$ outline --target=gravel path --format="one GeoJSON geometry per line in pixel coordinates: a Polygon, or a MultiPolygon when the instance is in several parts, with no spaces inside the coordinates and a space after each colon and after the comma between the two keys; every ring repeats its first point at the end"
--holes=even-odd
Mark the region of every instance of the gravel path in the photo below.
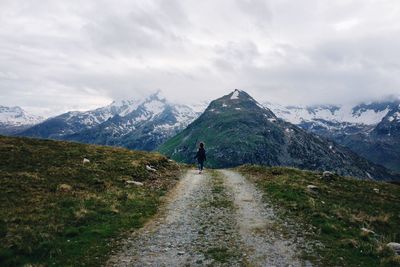
{"type": "Polygon", "coordinates": [[[301,266],[301,263],[296,259],[295,254],[296,249],[293,241],[284,239],[282,235],[274,231],[275,225],[275,217],[273,209],[262,202],[262,194],[258,192],[254,185],[238,173],[228,170],[221,170],[225,177],[225,183],[228,188],[233,191],[235,206],[238,208],[236,214],[236,219],[241,237],[244,243],[244,246],[248,253],[248,260],[254,266],[301,266]]]}
{"type": "Polygon", "coordinates": [[[106,266],[299,266],[303,265],[295,257],[295,246],[273,230],[274,220],[274,214],[272,209],[265,206],[261,200],[261,196],[252,184],[236,172],[224,170],[218,171],[207,171],[200,176],[195,170],[188,172],[181,180],[175,189],[169,194],[167,203],[162,214],[126,240],[122,249],[110,258],[106,266]]]}

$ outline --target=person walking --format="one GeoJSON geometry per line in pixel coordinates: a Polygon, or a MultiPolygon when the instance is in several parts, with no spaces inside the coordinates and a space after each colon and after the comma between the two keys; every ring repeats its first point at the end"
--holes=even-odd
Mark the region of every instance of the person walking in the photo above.
{"type": "Polygon", "coordinates": [[[197,158],[199,171],[199,174],[201,174],[203,170],[204,165],[204,161],[206,161],[206,152],[204,148],[204,143],[201,142],[199,145],[199,148],[196,154],[195,159],[197,158]]]}

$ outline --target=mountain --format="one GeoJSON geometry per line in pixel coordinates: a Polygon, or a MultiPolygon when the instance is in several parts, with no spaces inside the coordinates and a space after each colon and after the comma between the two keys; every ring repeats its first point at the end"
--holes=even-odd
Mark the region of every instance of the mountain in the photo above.
{"type": "Polygon", "coordinates": [[[28,113],[20,107],[17,106],[13,107],[0,106],[0,134],[9,135],[13,134],[28,128],[33,125],[43,121],[43,117],[33,115],[28,113]]]}
{"type": "Polygon", "coordinates": [[[213,101],[202,115],[181,132],[159,147],[159,151],[178,161],[193,163],[197,145],[201,141],[205,142],[208,156],[207,163],[209,167],[232,167],[248,163],[272,166],[289,166],[313,170],[330,170],[342,175],[349,175],[361,178],[371,178],[382,180],[395,178],[395,176],[388,172],[384,167],[370,162],[346,148],[326,139],[309,133],[293,124],[280,119],[270,110],[262,106],[244,91],[236,90],[230,94],[213,101]]]}
{"type": "Polygon", "coordinates": [[[160,92],[157,92],[144,99],[136,101],[126,101],[114,102],[108,106],[94,110],[85,112],[69,112],[50,119],[23,132],[21,135],[25,136],[65,140],[94,144],[118,146],[149,151],[153,150],[167,139],[186,127],[191,122],[200,115],[198,112],[187,106],[170,103],[160,92]]]}
{"type": "Polygon", "coordinates": [[[335,137],[339,142],[374,162],[381,164],[396,171],[400,171],[400,104],[395,107],[396,108],[391,109],[385,117],[375,126],[370,131],[357,133],[350,135],[342,135],[335,137]]]}
{"type": "Polygon", "coordinates": [[[158,94],[154,94],[146,99],[133,111],[124,116],[116,115],[105,122],[89,129],[67,136],[66,139],[80,142],[89,143],[110,145],[150,151],[155,149],[167,139],[186,127],[192,121],[200,115],[187,106],[171,104],[163,97],[158,94]]]}
{"type": "Polygon", "coordinates": [[[307,107],[295,106],[288,106],[286,107],[266,102],[265,106],[271,109],[278,117],[295,124],[308,131],[333,140],[338,143],[347,147],[364,157],[374,162],[382,165],[393,170],[400,171],[400,138],[398,134],[399,125],[398,116],[400,102],[399,98],[390,100],[364,103],[353,106],[344,106],[324,105],[307,107]]]}
{"type": "Polygon", "coordinates": [[[139,104],[139,101],[121,101],[117,102],[115,101],[107,106],[85,112],[75,111],[71,111],[49,119],[30,128],[20,133],[19,135],[33,137],[55,139],[65,139],[66,136],[77,133],[83,130],[91,128],[104,122],[118,114],[118,115],[123,116],[135,110],[139,104]]]}

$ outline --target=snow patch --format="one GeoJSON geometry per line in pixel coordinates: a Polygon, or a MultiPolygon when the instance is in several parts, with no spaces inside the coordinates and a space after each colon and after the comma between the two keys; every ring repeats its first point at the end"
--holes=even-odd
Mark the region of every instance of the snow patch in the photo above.
{"type": "Polygon", "coordinates": [[[235,90],[232,94],[230,98],[232,100],[239,99],[239,92],[240,94],[239,90],[235,90]]]}
{"type": "Polygon", "coordinates": [[[153,114],[159,114],[163,111],[165,107],[165,103],[164,103],[160,101],[156,100],[157,101],[152,101],[144,104],[144,106],[146,109],[148,111],[153,114]]]}
{"type": "Polygon", "coordinates": [[[317,106],[313,107],[301,106],[284,106],[273,103],[265,103],[264,107],[271,109],[276,116],[294,124],[299,124],[303,122],[307,122],[320,120],[341,123],[363,124],[368,125],[374,125],[379,123],[389,112],[389,108],[380,111],[376,111],[372,109],[353,111],[354,107],[349,105],[339,106],[317,106]]]}
{"type": "Polygon", "coordinates": [[[24,110],[18,106],[14,107],[10,107],[0,106],[0,124],[10,126],[16,126],[33,125],[41,122],[45,119],[43,117],[37,116],[30,114],[29,114],[24,110]]]}
{"type": "Polygon", "coordinates": [[[262,109],[266,109],[264,106],[257,102],[256,101],[256,105],[262,109]]]}

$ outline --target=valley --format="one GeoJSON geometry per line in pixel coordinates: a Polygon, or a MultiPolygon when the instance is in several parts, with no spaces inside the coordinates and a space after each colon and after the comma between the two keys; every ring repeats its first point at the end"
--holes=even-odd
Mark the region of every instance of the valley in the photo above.
{"type": "Polygon", "coordinates": [[[400,267],[400,0],[292,1],[239,0],[233,1],[117,1],[103,0],[43,1],[3,0],[0,4],[0,267],[336,267],[400,267]]]}
{"type": "Polygon", "coordinates": [[[398,214],[400,207],[400,187],[386,182],[369,181],[290,168],[246,165],[233,169],[206,169],[205,173],[199,174],[190,166],[176,163],[156,153],[130,151],[125,149],[37,139],[0,137],[0,184],[3,189],[0,193],[0,265],[5,266],[42,265],[72,266],[141,266],[145,265],[178,266],[342,266],[400,266],[400,258],[388,244],[399,241],[398,214]]]}

